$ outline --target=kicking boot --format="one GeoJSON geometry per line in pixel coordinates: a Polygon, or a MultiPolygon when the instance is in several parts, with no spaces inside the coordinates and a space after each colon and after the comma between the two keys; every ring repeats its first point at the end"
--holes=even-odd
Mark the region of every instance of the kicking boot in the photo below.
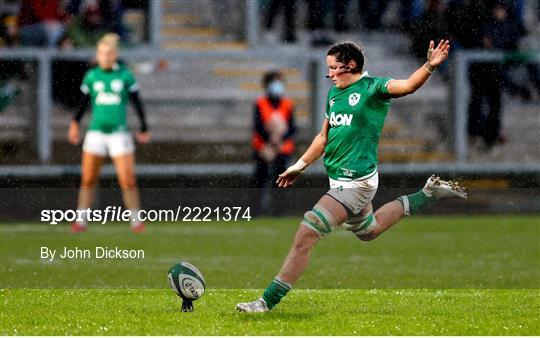
{"type": "Polygon", "coordinates": [[[252,302],[244,303],[239,303],[236,308],[239,312],[254,313],[258,313],[269,312],[270,310],[267,306],[266,302],[263,298],[259,298],[258,300],[252,302]]]}
{"type": "Polygon", "coordinates": [[[433,197],[437,200],[448,198],[453,198],[455,197],[465,199],[467,198],[467,194],[463,188],[457,182],[441,180],[438,176],[432,175],[427,181],[423,189],[422,190],[427,197],[433,197]]]}

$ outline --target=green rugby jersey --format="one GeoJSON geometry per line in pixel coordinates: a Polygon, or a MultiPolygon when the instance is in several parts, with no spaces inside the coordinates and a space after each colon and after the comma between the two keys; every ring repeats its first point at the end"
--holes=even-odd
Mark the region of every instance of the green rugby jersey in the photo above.
{"type": "Polygon", "coordinates": [[[131,71],[122,65],[115,64],[111,70],[104,70],[97,66],[91,69],[85,74],[81,87],[81,91],[90,96],[92,111],[92,115],[89,127],[89,130],[100,131],[106,133],[111,133],[121,131],[127,131],[127,107],[129,100],[129,93],[138,90],[135,78],[131,71]]]}
{"type": "Polygon", "coordinates": [[[371,77],[365,74],[356,82],[344,89],[334,87],[330,89],[327,100],[326,111],[326,117],[329,122],[328,140],[325,149],[324,163],[329,177],[338,180],[350,180],[363,177],[377,170],[377,153],[378,143],[389,107],[390,96],[386,87],[391,78],[385,78],[371,77]]]}

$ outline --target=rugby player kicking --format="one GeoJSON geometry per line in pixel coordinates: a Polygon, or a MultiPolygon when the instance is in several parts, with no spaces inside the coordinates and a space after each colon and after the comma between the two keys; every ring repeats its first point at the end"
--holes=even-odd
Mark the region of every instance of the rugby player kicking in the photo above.
{"type": "Polygon", "coordinates": [[[316,135],[311,145],[298,161],[277,178],[278,187],[289,187],[307,167],[324,154],[324,162],[330,182],[330,189],[304,217],[295,236],[293,244],[279,272],[257,301],[237,304],[237,310],[244,312],[266,312],[272,310],[290,290],[306,268],[311,250],[319,240],[336,228],[341,227],[355,234],[360,240],[371,241],[406,216],[416,213],[426,206],[442,199],[455,197],[466,198],[466,194],[457,183],[442,180],[438,177],[430,177],[422,190],[410,195],[404,195],[384,205],[374,212],[371,202],[378,188],[377,151],[378,143],[388,110],[390,99],[412,94],[424,84],[436,68],[447,59],[450,46],[448,40],[441,40],[435,49],[434,41],[430,42],[426,62],[407,79],[399,80],[388,78],[371,77],[364,70],[364,54],[358,46],[349,42],[336,44],[329,49],[327,55],[328,76],[335,84],[328,93],[325,119],[320,133],[316,135]]]}

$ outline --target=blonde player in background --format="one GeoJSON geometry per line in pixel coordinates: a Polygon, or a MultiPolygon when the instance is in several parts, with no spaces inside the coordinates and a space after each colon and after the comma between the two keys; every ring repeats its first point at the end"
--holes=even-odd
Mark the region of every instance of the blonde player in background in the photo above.
{"type": "Polygon", "coordinates": [[[95,197],[95,189],[98,182],[101,168],[106,156],[110,156],[115,167],[124,202],[126,209],[131,210],[131,227],[134,232],[144,232],[144,224],[137,218],[140,207],[140,202],[135,175],[135,148],[132,136],[128,130],[127,119],[127,108],[128,102],[132,103],[140,120],[141,127],[139,132],[135,135],[138,142],[142,144],[149,142],[150,136],[145,118],[144,108],[138,94],[138,85],[132,72],[123,65],[118,63],[118,45],[119,37],[115,34],[107,34],[97,42],[96,56],[97,66],[92,68],[85,74],[81,87],[83,95],[83,101],[79,109],[74,116],[69,128],[68,137],[70,143],[76,145],[80,143],[80,130],[79,123],[84,113],[91,103],[92,110],[91,120],[83,144],[81,171],[81,181],[77,207],[83,217],[72,224],[71,229],[74,233],[86,231],[88,217],[87,210],[91,207],[95,197]]]}

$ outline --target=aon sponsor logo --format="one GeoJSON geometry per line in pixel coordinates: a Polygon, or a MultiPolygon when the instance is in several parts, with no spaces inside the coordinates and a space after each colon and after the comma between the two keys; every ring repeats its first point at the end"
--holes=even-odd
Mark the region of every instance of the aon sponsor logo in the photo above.
{"type": "Polygon", "coordinates": [[[337,126],[341,126],[343,125],[350,126],[353,118],[353,114],[335,114],[335,112],[331,112],[329,123],[332,127],[337,126]]]}
{"type": "Polygon", "coordinates": [[[114,93],[100,92],[99,92],[96,98],[96,103],[100,105],[116,105],[120,104],[121,100],[120,95],[114,93]]]}

